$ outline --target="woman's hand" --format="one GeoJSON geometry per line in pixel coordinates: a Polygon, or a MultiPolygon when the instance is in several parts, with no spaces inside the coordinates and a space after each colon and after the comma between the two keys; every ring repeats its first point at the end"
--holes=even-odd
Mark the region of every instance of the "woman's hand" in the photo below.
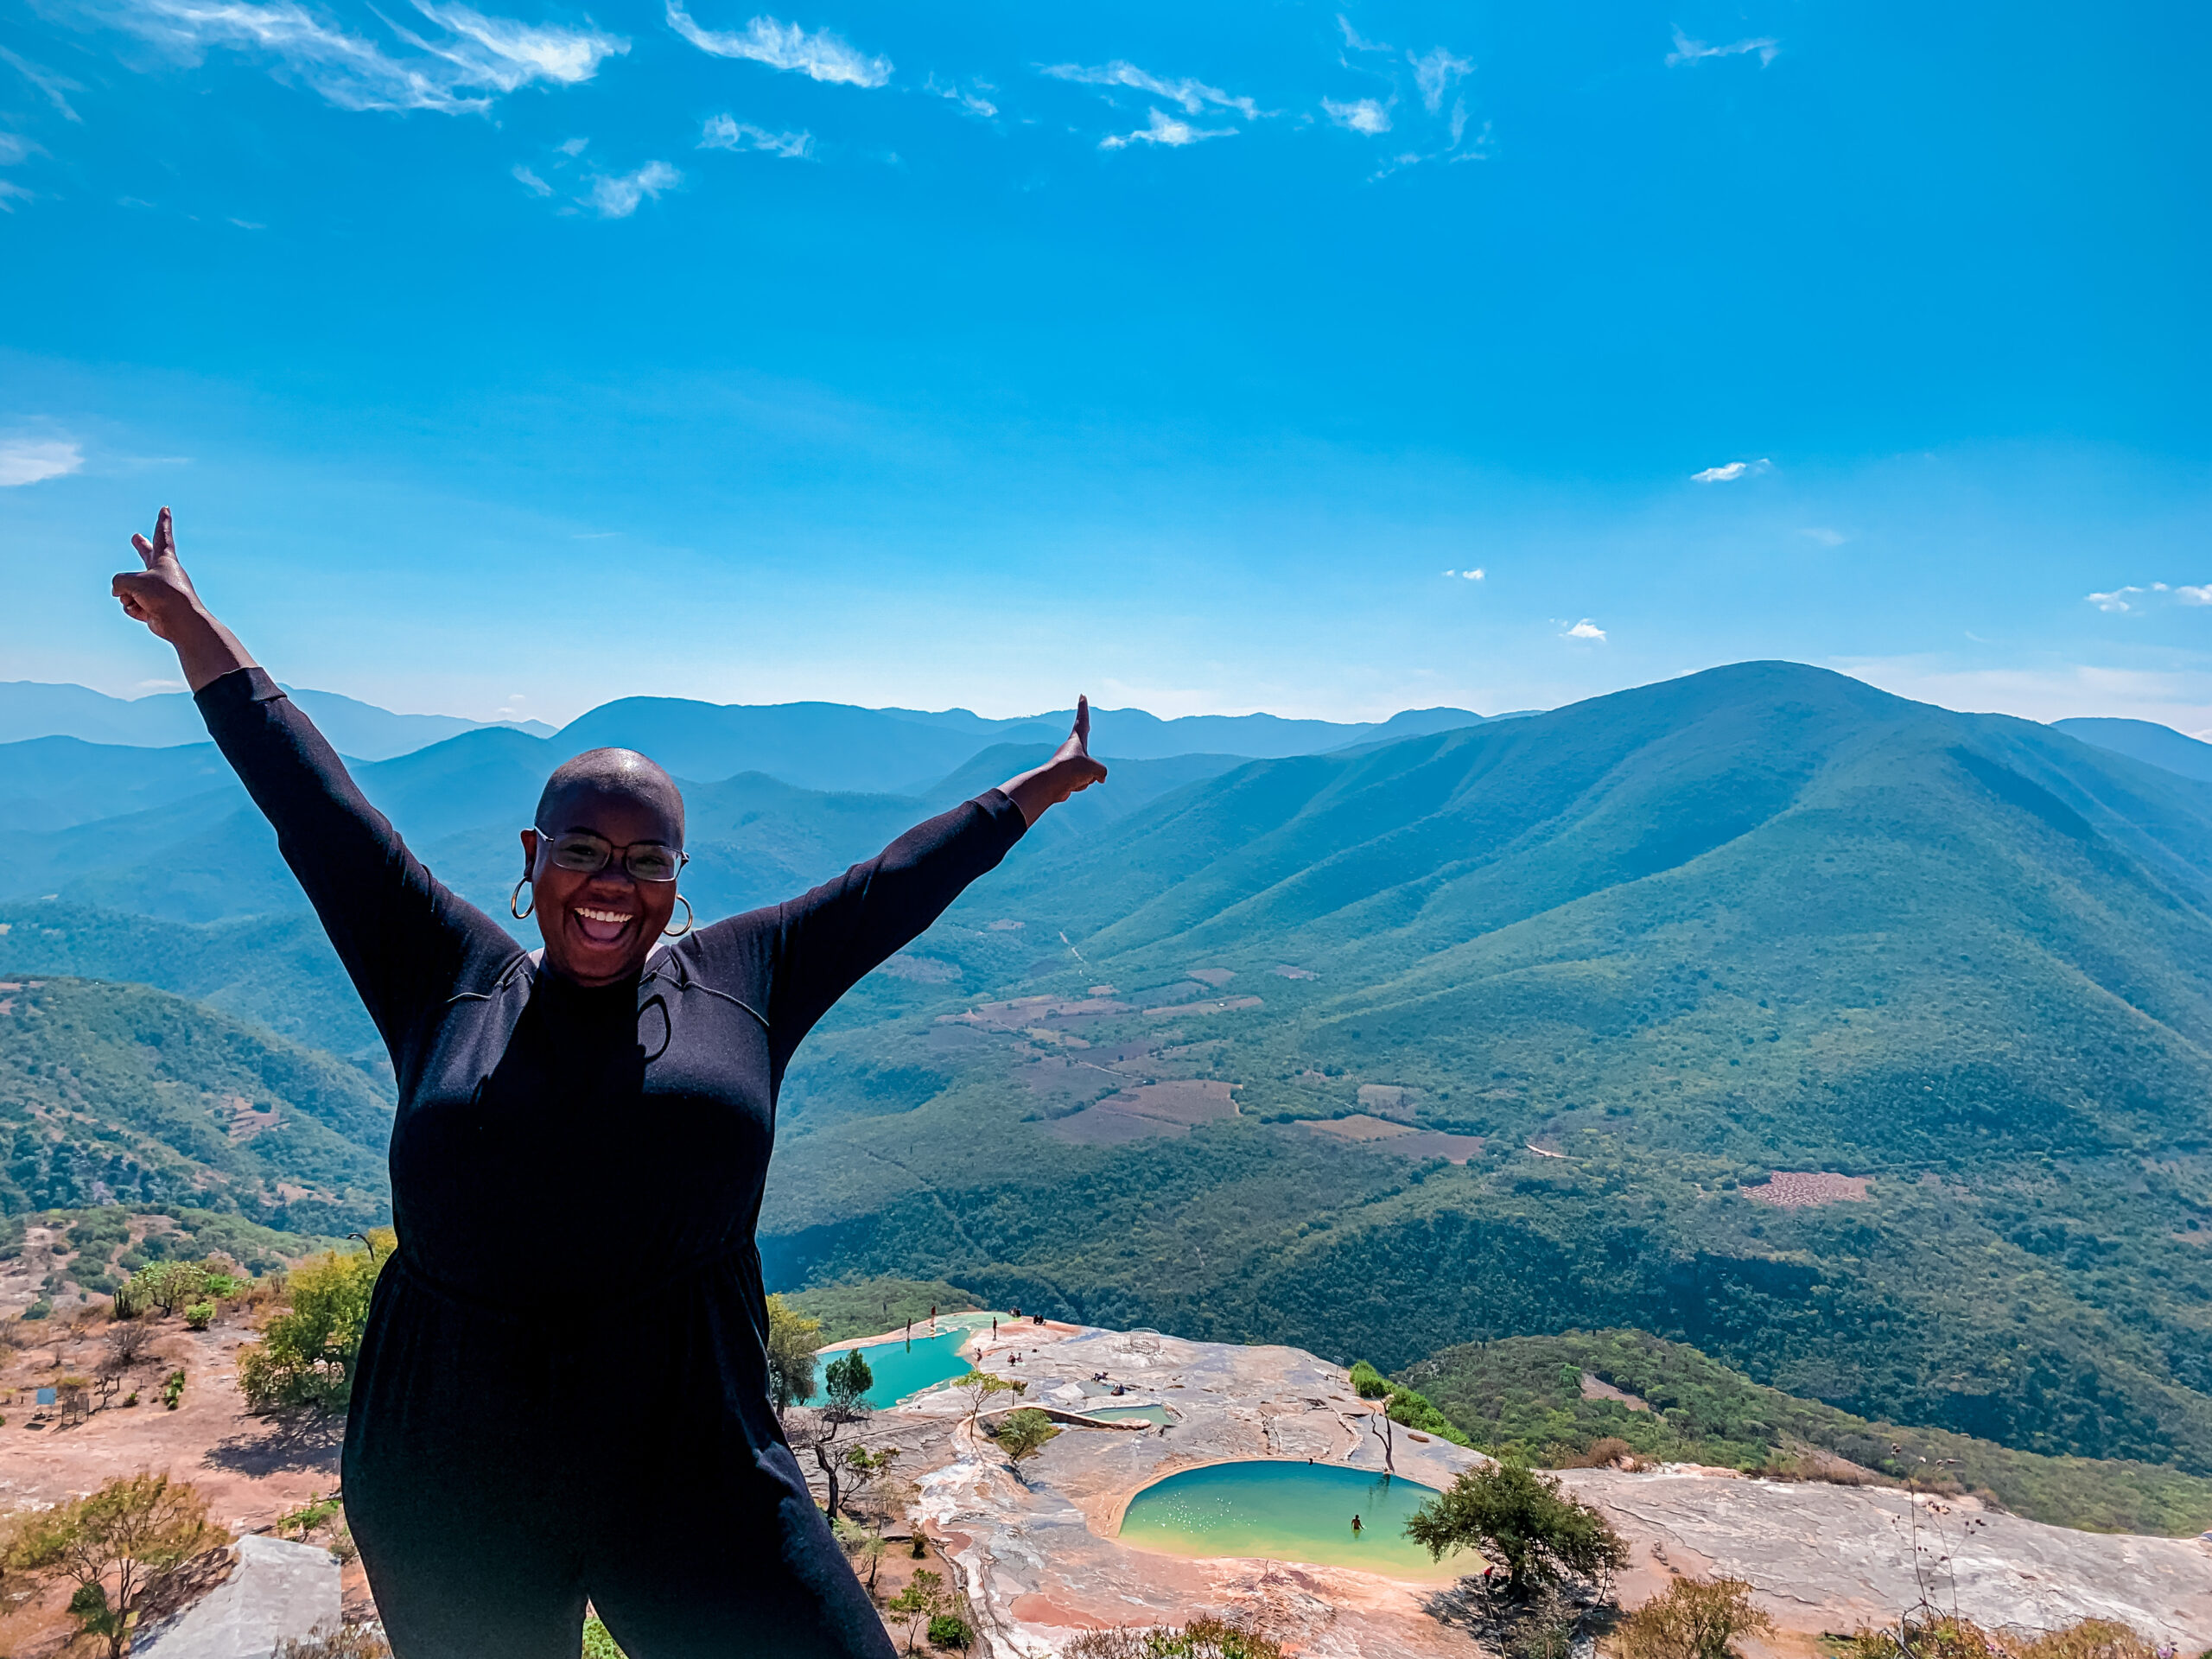
{"type": "Polygon", "coordinates": [[[1079,696],[1072,732],[1045,765],[1007,781],[1001,788],[1021,810],[1027,823],[1033,824],[1045,810],[1078,791],[1107,779],[1107,768],[1090,756],[1087,747],[1090,724],[1087,696],[1079,696]]]}
{"type": "Polygon", "coordinates": [[[176,554],[171,510],[164,505],[159,512],[152,540],[135,533],[130,541],[142,561],[143,569],[118,574],[112,579],[111,590],[127,614],[175,648],[189,689],[195,692],[211,681],[238,668],[253,666],[252,660],[232,632],[206,611],[176,554]]]}

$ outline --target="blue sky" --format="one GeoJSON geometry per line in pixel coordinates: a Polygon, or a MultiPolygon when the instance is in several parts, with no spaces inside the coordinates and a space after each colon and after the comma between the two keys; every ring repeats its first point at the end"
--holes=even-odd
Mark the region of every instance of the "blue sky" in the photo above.
{"type": "Polygon", "coordinates": [[[2212,729],[2212,416],[2208,416],[2206,14],[2196,8],[1800,3],[1562,6],[918,7],[405,0],[0,0],[0,677],[79,681],[128,695],[172,671],[104,595],[131,531],[170,501],[201,589],[283,677],[407,709],[560,718],[632,691],[757,702],[810,697],[1014,713],[1093,696],[1157,709],[1375,716],[1404,706],[1534,707],[1749,656],[1815,661],[1956,707],[2136,715],[2212,729]]]}

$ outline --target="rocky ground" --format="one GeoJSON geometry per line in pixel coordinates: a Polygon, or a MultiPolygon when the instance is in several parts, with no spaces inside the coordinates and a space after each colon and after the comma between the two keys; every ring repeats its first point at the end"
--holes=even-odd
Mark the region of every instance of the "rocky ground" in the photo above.
{"type": "MultiPolygon", "coordinates": [[[[964,1421],[969,1403],[955,1391],[926,1395],[879,1416],[868,1440],[905,1445],[919,1516],[958,1568],[992,1659],[1045,1659],[1081,1628],[1181,1620],[1203,1611],[1242,1615],[1314,1656],[1466,1656],[1470,1639],[1434,1616],[1450,1581],[1406,1581],[1287,1560],[1189,1560],[1126,1547],[1115,1535],[1133,1495],[1179,1469],[1227,1459],[1310,1457],[1445,1485],[1478,1456],[1397,1427],[1386,1443],[1373,1408],[1354,1396],[1345,1371],[1293,1348],[1233,1346],[1070,1326],[1021,1327],[981,1344],[980,1363],[1028,1383],[1023,1402],[1058,1410],[1068,1427],[1020,1471],[964,1421]],[[1120,1406],[1164,1402],[1176,1419],[1170,1429],[1079,1427],[1085,1403],[1120,1406]],[[1103,1371],[1130,1392],[1087,1403],[1079,1384],[1103,1371]]],[[[1566,1484],[1609,1515],[1635,1552],[1620,1597],[1633,1606],[1678,1573],[1727,1573],[1750,1580],[1780,1631],[1765,1653],[1815,1655],[1821,1636],[1891,1618],[1926,1592],[1986,1624],[2048,1628],[2092,1617],[2117,1619],[2194,1653],[2212,1643],[2212,1541],[2082,1534],[1891,1490],[1747,1479],[1731,1471],[1673,1467],[1657,1471],[1567,1471],[1566,1484]]]]}

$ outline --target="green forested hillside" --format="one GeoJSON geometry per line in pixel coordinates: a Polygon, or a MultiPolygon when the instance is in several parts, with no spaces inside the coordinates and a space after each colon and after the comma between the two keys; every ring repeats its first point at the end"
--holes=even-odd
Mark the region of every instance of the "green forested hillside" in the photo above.
{"type": "Polygon", "coordinates": [[[1837,1458],[1881,1478],[1982,1491],[2018,1513],[2059,1524],[2102,1530],[2188,1533],[2212,1526],[2212,1479],[2148,1464],[2040,1456],[1944,1432],[1873,1422],[1763,1386],[1686,1344],[1667,1342],[1638,1330],[1610,1330],[1460,1344],[1411,1367],[1398,1379],[1427,1395],[1484,1449],[1554,1465],[1582,1460],[1600,1440],[1624,1441],[1644,1460],[1691,1461],[1791,1476],[1837,1475],[1837,1458]],[[1594,1382],[1629,1396],[1610,1398],[1594,1382]]]}
{"type": "Polygon", "coordinates": [[[147,1209],[173,1205],[230,1212],[291,1233],[338,1234],[388,1221],[390,1205],[384,1156],[391,1107],[359,1071],[329,1056],[264,1035],[190,1001],[140,987],[57,979],[0,982],[0,1212],[110,1204],[147,1209]]]}
{"type": "Polygon", "coordinates": [[[1171,797],[1092,842],[1010,863],[921,947],[950,977],[878,987],[836,1018],[803,1058],[767,1219],[769,1256],[790,1279],[850,1270],[947,1273],[983,1294],[1207,1335],[1265,1336],[1400,1366],[1459,1340],[1616,1322],[1694,1341],[1765,1381],[1871,1417],[1941,1426],[2044,1452],[2145,1458],[2212,1473],[2212,791],[2018,721],[1949,715],[1814,670],[1751,664],[1516,721],[1340,755],[1255,764],[1171,797]],[[1234,1083],[1239,1115],[1160,1138],[1081,1144],[1083,1107],[1148,1078],[1234,1083]],[[1484,1151],[1463,1166],[1312,1133],[1304,1120],[1375,1116],[1376,1098],[1408,1128],[1482,1137],[1484,1151]],[[1870,1177],[1864,1201],[1782,1210],[1742,1196],[1772,1169],[1870,1177]],[[1062,999],[1001,1020],[964,1016],[994,987],[1062,999]]]}

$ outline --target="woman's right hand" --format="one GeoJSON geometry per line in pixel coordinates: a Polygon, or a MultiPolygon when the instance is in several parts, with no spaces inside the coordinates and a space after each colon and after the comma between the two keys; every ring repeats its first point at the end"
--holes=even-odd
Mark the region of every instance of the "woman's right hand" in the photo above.
{"type": "Polygon", "coordinates": [[[164,505],[159,512],[152,540],[136,533],[131,540],[143,569],[114,575],[111,589],[126,613],[175,648],[189,689],[195,692],[222,674],[254,664],[233,634],[206,611],[176,554],[171,509],[164,505]]]}

